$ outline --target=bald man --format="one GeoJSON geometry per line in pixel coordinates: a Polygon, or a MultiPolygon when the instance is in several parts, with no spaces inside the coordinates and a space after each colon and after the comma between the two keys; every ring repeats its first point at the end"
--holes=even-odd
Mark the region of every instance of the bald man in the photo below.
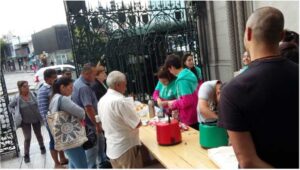
{"type": "Polygon", "coordinates": [[[230,140],[239,163],[239,167],[244,168],[299,168],[299,109],[299,78],[298,65],[280,56],[278,45],[283,36],[284,20],[283,14],[277,8],[267,7],[263,7],[254,11],[247,21],[244,37],[244,43],[246,50],[250,53],[251,61],[247,71],[236,77],[227,84],[222,91],[220,101],[219,126],[226,128],[228,132],[230,140]]]}

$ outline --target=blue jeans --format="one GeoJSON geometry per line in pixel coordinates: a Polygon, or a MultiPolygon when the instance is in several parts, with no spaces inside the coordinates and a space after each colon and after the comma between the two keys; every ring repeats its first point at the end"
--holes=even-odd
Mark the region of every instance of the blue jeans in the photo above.
{"type": "Polygon", "coordinates": [[[86,150],[86,154],[88,166],[89,169],[93,169],[97,168],[96,160],[98,160],[99,165],[100,164],[106,161],[108,161],[108,158],[105,153],[105,138],[103,133],[99,133],[101,134],[97,134],[97,143],[93,148],[86,150]]]}
{"type": "Polygon", "coordinates": [[[54,139],[52,135],[48,125],[46,123],[46,128],[49,134],[50,139],[49,146],[50,151],[51,150],[56,150],[54,148],[55,146],[54,139]]]}
{"type": "Polygon", "coordinates": [[[90,169],[94,169],[98,168],[96,166],[97,152],[98,148],[97,147],[97,143],[95,146],[87,150],[85,150],[87,160],[88,168],[90,169]]]}
{"type": "Polygon", "coordinates": [[[107,156],[106,157],[105,148],[105,138],[103,133],[99,133],[101,134],[97,134],[97,141],[98,157],[97,159],[99,164],[103,163],[104,162],[109,160],[107,156]]]}
{"type": "Polygon", "coordinates": [[[86,155],[84,150],[81,146],[79,147],[73,148],[65,150],[64,151],[65,155],[66,154],[69,159],[69,168],[72,169],[84,169],[88,168],[86,155]]]}

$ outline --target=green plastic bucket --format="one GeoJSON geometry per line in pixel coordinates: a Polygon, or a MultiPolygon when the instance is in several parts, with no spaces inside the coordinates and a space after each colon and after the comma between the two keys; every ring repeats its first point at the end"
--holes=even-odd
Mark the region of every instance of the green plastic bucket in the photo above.
{"type": "Polygon", "coordinates": [[[227,131],[223,128],[218,127],[217,128],[216,123],[208,124],[201,124],[200,122],[199,127],[200,131],[198,132],[200,133],[199,136],[200,145],[205,148],[211,148],[223,146],[228,146],[228,138],[227,131]]]}

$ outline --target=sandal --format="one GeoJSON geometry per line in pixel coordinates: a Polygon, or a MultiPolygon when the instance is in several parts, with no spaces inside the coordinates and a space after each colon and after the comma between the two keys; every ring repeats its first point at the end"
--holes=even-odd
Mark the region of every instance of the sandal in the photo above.
{"type": "Polygon", "coordinates": [[[55,164],[54,169],[66,169],[66,167],[62,165],[56,165],[55,164]]]}
{"type": "Polygon", "coordinates": [[[60,162],[60,165],[67,165],[69,162],[67,158],[65,162],[60,162]]]}

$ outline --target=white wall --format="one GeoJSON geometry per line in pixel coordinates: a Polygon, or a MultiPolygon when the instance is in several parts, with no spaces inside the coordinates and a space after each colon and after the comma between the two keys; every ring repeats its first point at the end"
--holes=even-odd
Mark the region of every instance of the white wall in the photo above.
{"type": "Polygon", "coordinates": [[[271,6],[281,10],[284,16],[285,22],[285,28],[296,32],[299,33],[299,1],[254,1],[253,4],[253,8],[254,10],[261,7],[266,6],[271,6]]]}
{"type": "Polygon", "coordinates": [[[217,50],[217,54],[218,58],[215,57],[217,56],[212,56],[209,58],[211,77],[211,79],[219,79],[225,82],[225,81],[229,81],[233,76],[233,72],[234,72],[232,64],[232,60],[229,43],[230,45],[229,34],[228,21],[226,7],[226,1],[215,1],[213,2],[214,12],[214,18],[216,33],[216,47],[214,48],[217,50]]]}

